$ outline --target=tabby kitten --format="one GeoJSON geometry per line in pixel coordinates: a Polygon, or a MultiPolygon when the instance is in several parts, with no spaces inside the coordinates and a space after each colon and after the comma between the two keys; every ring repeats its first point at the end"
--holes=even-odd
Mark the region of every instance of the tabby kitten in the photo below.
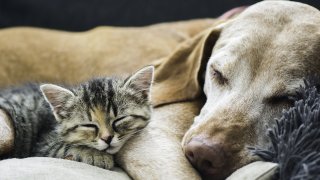
{"type": "Polygon", "coordinates": [[[96,78],[84,83],[77,87],[73,88],[66,88],[50,84],[45,84],[40,86],[37,84],[32,84],[18,88],[7,89],[0,92],[0,108],[6,111],[13,121],[15,130],[15,135],[14,152],[9,156],[22,158],[32,156],[40,156],[70,159],[86,163],[108,169],[112,168],[114,164],[112,154],[116,154],[126,141],[133,135],[141,130],[147,125],[151,115],[150,94],[154,68],[151,65],[140,70],[130,77],[124,80],[117,78],[96,78]]]}

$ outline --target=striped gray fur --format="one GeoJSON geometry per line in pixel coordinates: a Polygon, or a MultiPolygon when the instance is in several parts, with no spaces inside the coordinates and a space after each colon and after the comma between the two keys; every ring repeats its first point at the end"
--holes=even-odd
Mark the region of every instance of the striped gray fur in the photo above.
{"type": "Polygon", "coordinates": [[[33,156],[40,156],[70,159],[108,169],[112,168],[114,164],[112,155],[118,152],[128,139],[141,130],[147,125],[151,115],[152,110],[150,102],[150,90],[153,78],[153,67],[149,66],[140,70],[133,75],[126,79],[116,78],[96,78],[74,87],[65,87],[49,84],[30,84],[19,87],[11,88],[0,91],[0,108],[6,111],[14,123],[15,133],[14,151],[9,156],[21,158],[33,156]]]}

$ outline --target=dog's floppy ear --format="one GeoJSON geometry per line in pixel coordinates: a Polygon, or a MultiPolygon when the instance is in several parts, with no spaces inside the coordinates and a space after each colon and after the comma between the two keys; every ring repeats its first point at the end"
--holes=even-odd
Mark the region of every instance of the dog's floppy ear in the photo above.
{"type": "Polygon", "coordinates": [[[191,39],[183,43],[169,56],[163,59],[162,60],[160,65],[156,65],[155,78],[155,82],[154,86],[152,90],[152,101],[155,106],[163,104],[182,101],[189,100],[193,99],[197,97],[201,94],[201,88],[199,80],[200,80],[199,76],[205,71],[206,64],[208,61],[215,43],[219,37],[221,31],[224,25],[218,25],[208,29],[191,39]]]}

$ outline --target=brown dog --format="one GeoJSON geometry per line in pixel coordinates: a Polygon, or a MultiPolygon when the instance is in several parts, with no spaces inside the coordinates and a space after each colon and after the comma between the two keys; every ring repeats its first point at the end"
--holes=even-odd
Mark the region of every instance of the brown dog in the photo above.
{"type": "Polygon", "coordinates": [[[294,2],[270,1],[264,1],[250,7],[235,19],[221,27],[221,34],[213,49],[212,54],[207,65],[204,90],[207,100],[200,113],[195,119],[194,123],[184,137],[183,142],[184,150],[189,160],[200,172],[205,178],[223,179],[233,171],[255,159],[248,152],[246,147],[256,145],[265,146],[265,125],[274,123],[273,119],[279,115],[283,109],[293,104],[291,97],[295,97],[296,91],[303,83],[304,78],[312,74],[320,75],[320,12],[316,9],[307,5],[294,2]]]}

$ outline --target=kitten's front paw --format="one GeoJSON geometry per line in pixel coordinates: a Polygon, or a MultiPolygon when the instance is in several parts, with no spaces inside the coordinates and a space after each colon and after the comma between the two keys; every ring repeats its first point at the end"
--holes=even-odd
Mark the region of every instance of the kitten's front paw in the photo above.
{"type": "Polygon", "coordinates": [[[92,156],[93,158],[93,165],[99,167],[107,169],[110,169],[114,167],[114,163],[113,156],[109,154],[108,154],[105,152],[100,152],[100,154],[96,154],[92,156]]]}
{"type": "Polygon", "coordinates": [[[110,169],[114,167],[114,163],[113,156],[104,152],[93,149],[86,149],[76,150],[74,149],[70,151],[64,159],[74,160],[75,161],[82,162],[95,166],[106,169],[110,169]]]}

